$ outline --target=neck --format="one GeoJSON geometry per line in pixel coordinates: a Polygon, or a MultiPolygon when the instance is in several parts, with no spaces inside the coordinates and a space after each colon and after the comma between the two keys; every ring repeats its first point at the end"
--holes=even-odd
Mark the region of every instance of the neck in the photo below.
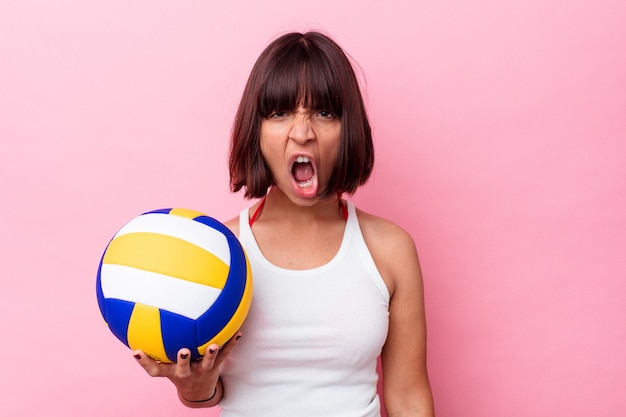
{"type": "Polygon", "coordinates": [[[342,220],[346,220],[345,204],[338,195],[334,195],[326,199],[320,199],[307,205],[298,204],[289,199],[278,187],[271,187],[267,195],[264,199],[262,208],[258,212],[255,221],[262,217],[266,221],[278,220],[282,222],[287,222],[291,221],[303,224],[314,221],[342,220]]]}

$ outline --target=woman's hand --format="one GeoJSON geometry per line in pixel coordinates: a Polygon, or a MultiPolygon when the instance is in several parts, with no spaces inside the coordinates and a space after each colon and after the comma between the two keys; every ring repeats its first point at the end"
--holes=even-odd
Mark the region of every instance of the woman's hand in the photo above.
{"type": "Polygon", "coordinates": [[[176,386],[180,400],[187,406],[192,408],[209,407],[216,405],[223,398],[223,387],[219,375],[221,363],[226,359],[241,337],[241,333],[238,333],[221,348],[215,344],[209,345],[203,358],[195,361],[190,361],[190,351],[185,348],[179,350],[176,363],[163,363],[155,361],[142,351],[138,350],[134,351],[133,355],[148,374],[153,377],[166,377],[176,386]]]}

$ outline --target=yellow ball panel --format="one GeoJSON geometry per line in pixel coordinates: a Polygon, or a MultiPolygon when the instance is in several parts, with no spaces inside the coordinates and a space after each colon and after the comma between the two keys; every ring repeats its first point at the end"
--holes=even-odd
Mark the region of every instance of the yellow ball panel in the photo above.
{"type": "Polygon", "coordinates": [[[214,287],[223,290],[229,271],[229,266],[213,254],[184,240],[165,235],[142,232],[118,236],[112,240],[104,256],[103,264],[111,264],[124,265],[214,287]]]}
{"type": "Polygon", "coordinates": [[[190,219],[194,219],[203,215],[202,213],[197,211],[183,208],[173,208],[169,213],[169,215],[174,215],[190,219]]]}
{"type": "Polygon", "coordinates": [[[168,358],[162,341],[161,328],[159,309],[141,304],[136,302],[129,322],[127,335],[129,347],[134,350],[139,349],[147,353],[154,359],[164,362],[170,362],[168,358]]]}

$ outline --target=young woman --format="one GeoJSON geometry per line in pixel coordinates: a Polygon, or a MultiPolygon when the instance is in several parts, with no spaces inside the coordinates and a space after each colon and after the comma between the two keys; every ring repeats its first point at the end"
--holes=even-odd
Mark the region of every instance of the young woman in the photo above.
{"type": "Polygon", "coordinates": [[[190,363],[188,350],[182,348],[176,364],[160,364],[136,350],[135,357],[150,375],[167,377],[175,384],[180,400],[188,407],[222,406],[222,417],[381,416],[381,402],[377,393],[377,358],[382,358],[384,404],[388,416],[434,416],[433,405],[426,364],[426,333],[421,272],[415,246],[409,234],[391,222],[359,210],[341,195],[352,193],[370,177],[374,156],[370,128],[354,70],[341,48],[327,36],[316,32],[286,34],[272,42],[257,60],[244,91],[233,128],[230,161],[232,191],[245,190],[245,197],[261,199],[226,224],[239,238],[251,261],[255,287],[251,310],[241,331],[225,346],[211,345],[202,360],[190,363]]]}

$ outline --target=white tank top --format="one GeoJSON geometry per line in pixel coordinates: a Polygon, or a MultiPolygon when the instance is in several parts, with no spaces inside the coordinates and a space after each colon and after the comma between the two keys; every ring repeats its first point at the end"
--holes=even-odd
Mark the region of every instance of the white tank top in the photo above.
{"type": "Polygon", "coordinates": [[[243,210],[240,217],[240,240],[250,260],[254,283],[254,290],[251,309],[242,329],[243,337],[223,366],[221,373],[225,394],[220,404],[223,417],[380,417],[380,402],[376,389],[378,377],[376,370],[377,359],[387,336],[388,322],[389,293],[364,241],[353,204],[347,201],[348,217],[341,246],[334,258],[325,265],[310,270],[288,270],[272,264],[261,253],[249,224],[248,208],[243,210]]]}

